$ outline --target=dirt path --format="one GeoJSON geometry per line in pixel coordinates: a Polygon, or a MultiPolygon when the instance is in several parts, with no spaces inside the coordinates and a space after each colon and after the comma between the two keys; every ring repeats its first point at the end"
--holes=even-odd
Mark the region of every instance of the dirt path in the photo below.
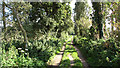
{"type": "MultiPolygon", "coordinates": [[[[52,59],[49,64],[49,61],[47,64],[52,67],[55,67],[56,65],[56,67],[60,65],[64,52],[66,43],[64,43],[64,47],[63,45],[62,49],[59,54],[56,55],[53,60],[52,59]]],[[[65,42],[67,42],[72,39],[70,38],[65,42]]],[[[73,37],[72,36],[72,38],[73,38],[73,37]]]]}
{"type": "MultiPolygon", "coordinates": [[[[50,62],[53,63],[49,66],[59,66],[59,64],[60,64],[64,53],[65,47],[65,46],[64,45],[60,53],[56,55],[52,61],[50,62]]],[[[75,46],[73,45],[76,50],[78,54],[78,58],[79,57],[81,62],[82,62],[84,68],[89,68],[89,67],[82,54],[79,49],[75,46]]],[[[74,65],[74,61],[73,57],[69,54],[68,56],[71,62],[70,63],[71,67],[72,66],[74,65]]],[[[73,44],[73,41],[70,43],[73,44]]],[[[65,45],[67,43],[63,44],[65,45]]],[[[73,37],[72,36],[72,38],[73,38],[73,37]]]]}
{"type": "Polygon", "coordinates": [[[64,45],[62,48],[62,49],[59,54],[57,54],[51,62],[52,64],[49,65],[53,66],[59,66],[60,62],[61,62],[63,53],[64,53],[65,47],[64,45]]]}
{"type": "Polygon", "coordinates": [[[73,47],[76,49],[76,50],[81,61],[84,67],[85,68],[89,68],[89,67],[82,54],[76,46],[73,47]]]}
{"type": "MultiPolygon", "coordinates": [[[[72,43],[77,52],[81,62],[82,62],[84,68],[89,68],[88,64],[87,63],[79,49],[73,44],[73,40],[72,38],[71,45],[72,43]]],[[[72,37],[73,39],[73,36],[72,37]]]]}

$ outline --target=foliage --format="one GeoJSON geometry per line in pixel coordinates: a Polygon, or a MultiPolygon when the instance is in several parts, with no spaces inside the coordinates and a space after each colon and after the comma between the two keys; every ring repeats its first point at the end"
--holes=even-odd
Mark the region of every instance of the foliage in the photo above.
{"type": "MultiPolygon", "coordinates": [[[[19,66],[17,67],[22,66],[37,66],[35,65],[40,66],[45,66],[45,63],[43,61],[39,60],[34,60],[34,58],[30,58],[29,56],[25,57],[25,54],[27,53],[21,52],[23,54],[19,55],[18,50],[18,48],[17,50],[15,46],[11,46],[11,48],[10,46],[8,51],[3,50],[2,57],[1,56],[2,60],[1,63],[1,67],[10,66],[14,66],[12,67],[19,66]],[[39,65],[38,63],[39,61],[39,65]]],[[[22,50],[21,49],[21,51],[22,51],[22,50]]]]}
{"type": "Polygon", "coordinates": [[[5,53],[2,53],[2,57],[1,55],[0,57],[3,58],[0,63],[2,63],[1,66],[44,66],[48,65],[46,63],[50,58],[52,56],[59,51],[60,51],[61,47],[62,47],[64,42],[67,38],[67,36],[64,36],[64,38],[61,37],[60,39],[52,37],[49,36],[49,39],[47,36],[46,40],[45,38],[41,38],[40,40],[29,41],[28,45],[29,43],[29,45],[27,49],[23,47],[24,43],[22,41],[13,39],[9,42],[3,42],[2,44],[3,50],[1,50],[5,53]]]}
{"type": "Polygon", "coordinates": [[[84,36],[89,36],[89,30],[92,23],[93,22],[89,21],[90,20],[86,18],[82,18],[81,16],[80,20],[76,20],[77,27],[76,30],[78,32],[77,35],[84,36]]]}
{"type": "Polygon", "coordinates": [[[50,2],[44,2],[40,3],[42,2],[33,3],[32,1],[31,6],[32,4],[32,8],[30,12],[31,12],[30,17],[29,15],[30,20],[33,24],[33,29],[36,30],[32,32],[35,34],[37,30],[37,32],[42,31],[39,33],[44,33],[42,34],[48,33],[51,29],[51,32],[57,32],[57,37],[60,37],[62,32],[65,31],[66,31],[70,28],[73,27],[73,23],[71,19],[71,11],[69,3],[68,2],[68,6],[67,3],[50,2]],[[42,27],[39,27],[40,26],[42,27]]]}
{"type": "Polygon", "coordinates": [[[76,14],[75,16],[75,20],[80,20],[81,17],[87,17],[87,12],[88,14],[90,13],[86,10],[89,8],[90,10],[89,4],[88,6],[88,1],[85,0],[84,2],[76,2],[75,5],[75,9],[74,10],[76,14]]]}
{"type": "Polygon", "coordinates": [[[11,56],[16,58],[9,58],[9,60],[8,60],[4,57],[0,56],[2,58],[4,58],[4,60],[1,60],[0,63],[3,63],[2,66],[8,66],[6,65],[13,66],[46,66],[46,62],[50,59],[51,56],[55,55],[55,53],[59,52],[65,41],[66,40],[69,38],[68,33],[69,30],[72,29],[73,25],[73,23],[71,19],[71,11],[69,3],[68,4],[64,3],[50,2],[47,3],[43,2],[29,3],[31,2],[22,2],[18,3],[17,2],[13,2],[9,3],[5,3],[6,8],[11,12],[6,14],[6,19],[8,19],[7,24],[10,26],[7,26],[7,30],[5,31],[7,40],[4,40],[3,45],[3,49],[4,53],[1,55],[7,55],[7,57],[11,56]],[[27,40],[28,47],[25,47],[26,43],[25,45],[24,41],[27,40]],[[11,49],[15,49],[13,50],[11,52],[11,49]],[[12,53],[12,52],[16,52],[17,53],[12,53]],[[25,51],[24,52],[24,53],[21,52],[25,51]],[[9,18],[10,16],[10,20],[9,18]],[[27,52],[26,50],[27,48],[27,52]],[[60,38],[57,38],[58,37],[60,38]],[[22,61],[23,60],[25,61],[22,61]],[[10,63],[11,62],[13,63],[10,63]]]}
{"type": "Polygon", "coordinates": [[[117,42],[113,39],[104,40],[102,39],[95,41],[94,41],[91,39],[85,38],[87,39],[83,39],[83,37],[79,37],[81,38],[78,38],[78,40],[75,40],[74,43],[77,44],[75,43],[79,44],[78,47],[79,49],[80,47],[80,49],[84,55],[87,59],[88,64],[93,67],[94,67],[98,66],[96,67],[104,66],[115,67],[119,67],[119,60],[120,60],[119,56],[120,56],[119,52],[119,48],[120,46],[118,42],[117,42]]]}
{"type": "Polygon", "coordinates": [[[70,62],[69,57],[66,56],[70,53],[65,53],[63,56],[60,66],[65,67],[65,68],[70,66],[70,62]]]}
{"type": "Polygon", "coordinates": [[[114,30],[113,33],[114,34],[112,34],[116,41],[120,41],[120,31],[116,30],[114,30]]]}
{"type": "Polygon", "coordinates": [[[89,20],[89,16],[88,16],[90,12],[90,11],[86,11],[89,9],[90,10],[90,8],[86,0],[84,1],[86,2],[77,2],[75,3],[75,7],[74,11],[75,13],[74,17],[75,25],[74,30],[76,35],[81,35],[81,36],[85,35],[85,37],[88,33],[89,35],[88,30],[89,26],[91,25],[91,21],[89,20]]]}
{"type": "MultiPolygon", "coordinates": [[[[113,37],[114,39],[115,36],[119,36],[117,34],[119,31],[119,14],[120,16],[119,10],[120,6],[120,2],[105,2],[107,3],[103,3],[103,8],[102,13],[104,17],[103,19],[105,20],[102,22],[106,23],[106,20],[108,20],[108,24],[112,27],[108,29],[110,30],[108,31],[109,30],[103,29],[105,30],[104,33],[106,33],[107,30],[107,33],[106,35],[108,35],[108,37],[113,37]],[[116,33],[115,34],[115,32],[116,32],[116,33]]],[[[105,27],[104,27],[105,29],[107,25],[105,25],[105,27]]],[[[117,40],[117,39],[116,38],[116,40],[117,40]]]]}
{"type": "Polygon", "coordinates": [[[38,57],[38,59],[43,60],[45,62],[47,62],[51,55],[52,56],[56,51],[60,50],[60,49],[62,46],[61,42],[60,44],[59,41],[57,39],[51,40],[53,39],[45,40],[46,39],[42,40],[35,41],[32,43],[31,44],[29,48],[27,48],[31,51],[29,51],[30,53],[30,57],[38,57]],[[42,57],[39,57],[40,56],[42,57]]]}
{"type": "MultiPolygon", "coordinates": [[[[120,35],[119,29],[120,23],[119,25],[120,19],[120,2],[108,2],[104,3],[98,2],[92,2],[93,13],[91,14],[92,18],[92,21],[89,19],[91,10],[86,0],[83,2],[76,2],[75,5],[74,14],[75,12],[74,19],[74,23],[71,19],[71,15],[72,15],[71,11],[70,2],[24,2],[24,1],[17,3],[19,2],[2,2],[2,18],[4,26],[3,29],[2,36],[4,37],[0,37],[2,40],[0,43],[2,46],[0,44],[0,51],[2,51],[2,57],[0,54],[0,63],[1,67],[8,66],[44,66],[45,68],[47,62],[57,53],[59,53],[62,47],[67,40],[67,44],[71,44],[71,37],[73,37],[68,35],[73,34],[74,34],[74,31],[77,36],[75,36],[73,41],[75,45],[79,45],[78,46],[85,56],[89,65],[94,67],[95,65],[99,67],[102,66],[119,67],[120,65],[117,63],[120,63],[120,44],[119,33],[120,35]],[[111,30],[113,31],[106,31],[106,20],[109,20],[111,24],[111,30]],[[103,36],[103,28],[104,30],[104,34],[109,34],[108,37],[110,39],[102,39],[103,36]],[[96,41],[94,37],[99,38],[97,37],[102,38],[96,41]],[[70,38],[70,41],[67,39],[70,38]],[[115,30],[113,29],[116,28],[115,30]]],[[[79,59],[78,55],[76,51],[72,45],[66,45],[66,49],[64,54],[63,57],[61,66],[65,66],[69,67],[70,65],[70,60],[68,56],[68,54],[72,55],[73,59],[74,57],[75,66],[79,66],[82,67],[81,61],[79,59]]]]}

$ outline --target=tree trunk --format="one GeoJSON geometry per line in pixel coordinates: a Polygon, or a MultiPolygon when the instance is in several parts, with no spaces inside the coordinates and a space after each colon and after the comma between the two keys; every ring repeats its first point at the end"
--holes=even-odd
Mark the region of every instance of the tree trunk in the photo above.
{"type": "Polygon", "coordinates": [[[14,13],[15,11],[16,18],[19,26],[22,32],[23,32],[24,40],[25,45],[24,46],[26,49],[28,41],[27,36],[27,34],[21,23],[19,16],[17,15],[17,11],[15,9],[14,13]]]}
{"type": "Polygon", "coordinates": [[[101,7],[102,9],[100,2],[92,2],[94,10],[95,10],[94,13],[95,23],[96,21],[97,26],[99,33],[98,31],[100,40],[103,36],[103,33],[102,26],[103,28],[102,19],[103,16],[101,12],[102,12],[102,11],[101,7]]]}
{"type": "Polygon", "coordinates": [[[12,11],[13,13],[14,11],[13,16],[15,17],[13,17],[15,21],[15,18],[18,20],[14,22],[18,22],[18,25],[23,33],[24,39],[25,46],[24,44],[24,46],[26,49],[28,41],[27,36],[27,34],[21,23],[19,16],[16,14],[18,14],[16,8],[12,8],[7,6],[9,5],[6,4],[4,5],[11,9],[12,11]]]}
{"type": "Polygon", "coordinates": [[[6,26],[5,13],[5,4],[4,0],[3,1],[2,6],[3,10],[2,8],[3,18],[3,28],[4,26],[3,30],[4,34],[4,39],[7,40],[6,37],[6,26]]]}
{"type": "Polygon", "coordinates": [[[103,26],[101,22],[98,27],[99,27],[99,37],[101,40],[103,36],[103,32],[102,27],[103,26]]]}

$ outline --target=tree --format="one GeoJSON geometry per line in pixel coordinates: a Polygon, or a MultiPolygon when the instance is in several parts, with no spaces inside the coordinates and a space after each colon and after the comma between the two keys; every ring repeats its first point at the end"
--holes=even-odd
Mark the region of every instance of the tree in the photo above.
{"type": "Polygon", "coordinates": [[[87,20],[89,20],[89,16],[88,15],[90,11],[86,11],[89,9],[90,10],[89,6],[88,5],[87,1],[83,2],[76,2],[75,5],[75,9],[74,10],[75,14],[74,18],[75,24],[75,29],[74,27],[75,33],[76,35],[80,35],[81,36],[83,35],[88,31],[84,29],[88,29],[89,24],[90,26],[90,21],[87,20]],[[85,25],[88,25],[86,28],[85,25]],[[84,34],[84,32],[85,32],[85,33],[84,34]]]}
{"type": "MultiPolygon", "coordinates": [[[[111,31],[109,31],[110,35],[110,37],[114,38],[119,35],[118,32],[119,34],[119,13],[120,9],[119,11],[119,5],[120,3],[118,2],[107,2],[109,3],[104,3],[104,9],[105,7],[104,11],[106,12],[103,12],[105,19],[108,19],[110,21],[111,27],[111,31]],[[114,29],[115,27],[116,29],[117,30],[114,29]],[[111,14],[110,12],[111,10],[111,14]]],[[[117,38],[118,38],[119,37],[117,37],[117,38]]]]}
{"type": "Polygon", "coordinates": [[[102,18],[103,17],[102,12],[102,4],[99,2],[92,2],[92,5],[94,6],[92,6],[95,11],[94,10],[93,15],[94,15],[93,20],[96,22],[93,24],[97,26],[97,30],[99,35],[100,40],[103,36],[103,32],[102,27],[103,27],[102,18]]]}
{"type": "Polygon", "coordinates": [[[22,32],[24,37],[24,47],[26,48],[27,47],[28,39],[27,39],[27,34],[26,31],[23,26],[22,23],[26,23],[26,20],[28,18],[28,14],[30,13],[28,11],[29,11],[29,9],[30,9],[31,5],[28,2],[20,2],[20,3],[15,2],[15,3],[10,3],[9,5],[5,4],[7,8],[8,7],[10,10],[11,11],[11,15],[13,15],[13,19],[12,19],[12,22],[15,22],[15,24],[18,24],[15,26],[20,29],[22,32]],[[18,25],[18,26],[17,25],[18,25]]]}
{"type": "Polygon", "coordinates": [[[31,5],[32,5],[31,13],[29,17],[31,22],[33,22],[33,27],[34,27],[33,29],[35,30],[34,35],[37,31],[38,32],[42,34],[48,33],[51,32],[55,32],[57,33],[57,37],[60,37],[61,36],[61,32],[66,31],[71,27],[72,27],[71,12],[70,6],[68,2],[68,6],[67,3],[53,2],[45,2],[33,3],[32,1],[31,5]],[[42,32],[39,32],[40,31],[42,32]]]}

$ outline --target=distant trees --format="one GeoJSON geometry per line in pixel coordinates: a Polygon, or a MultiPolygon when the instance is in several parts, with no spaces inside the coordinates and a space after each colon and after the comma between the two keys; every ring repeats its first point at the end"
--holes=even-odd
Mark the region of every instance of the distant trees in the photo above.
{"type": "Polygon", "coordinates": [[[115,38],[117,39],[115,40],[120,40],[118,38],[120,37],[119,34],[120,34],[119,29],[120,29],[119,26],[119,21],[120,23],[119,18],[120,12],[119,8],[120,2],[107,2],[106,4],[105,2],[103,6],[104,10],[103,15],[105,19],[106,19],[111,22],[108,23],[111,25],[111,31],[109,31],[109,35],[111,35],[108,37],[115,38]]]}
{"type": "MultiPolygon", "coordinates": [[[[101,39],[107,37],[105,38],[113,37],[111,38],[117,37],[118,39],[119,35],[119,21],[120,23],[119,19],[120,13],[119,14],[120,9],[119,11],[120,5],[119,7],[120,3],[118,2],[109,2],[105,3],[101,2],[92,2],[93,13],[91,14],[92,18],[92,26],[94,30],[93,33],[94,32],[94,38],[95,36],[97,39],[101,39]],[[106,29],[106,22],[110,22],[108,23],[111,24],[111,31],[106,31],[109,29],[106,29]],[[105,36],[107,35],[108,37],[105,36]]],[[[88,17],[91,15],[87,15],[90,13],[85,11],[90,10],[88,5],[84,2],[76,2],[74,11],[75,13],[74,19],[75,21],[75,31],[76,35],[84,36],[83,35],[85,34],[83,33],[87,31],[83,30],[85,29],[85,25],[84,27],[83,22],[85,23],[85,20],[87,20],[87,16],[88,17]]],[[[91,36],[93,36],[93,35],[91,35],[92,34],[93,34],[90,30],[90,34],[91,36]]],[[[86,27],[89,29],[91,28],[86,27]]],[[[87,24],[89,25],[91,24],[89,24],[87,24]]],[[[90,22],[88,21],[90,23],[91,21],[90,22]]]]}
{"type": "Polygon", "coordinates": [[[75,34],[77,35],[84,36],[88,34],[88,30],[91,23],[91,21],[89,19],[89,15],[90,11],[87,11],[91,9],[90,8],[88,5],[87,1],[83,2],[76,2],[75,5],[75,9],[74,10],[75,14],[74,18],[75,24],[74,31],[75,29],[75,34]]]}
{"type": "Polygon", "coordinates": [[[98,32],[100,40],[103,36],[103,28],[102,30],[103,26],[103,24],[102,17],[103,19],[102,10],[102,3],[98,2],[92,2],[92,5],[94,6],[92,6],[94,10],[93,13],[94,17],[92,17],[95,22],[91,23],[94,25],[95,25],[98,32]]]}

